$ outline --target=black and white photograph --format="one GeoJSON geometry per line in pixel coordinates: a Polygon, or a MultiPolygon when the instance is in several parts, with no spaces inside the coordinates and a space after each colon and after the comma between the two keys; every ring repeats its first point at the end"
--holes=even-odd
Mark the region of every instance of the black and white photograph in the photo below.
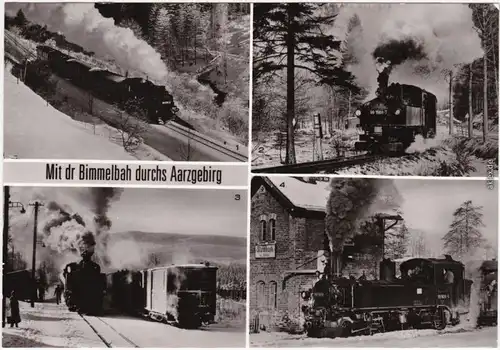
{"type": "Polygon", "coordinates": [[[238,3],[41,3],[16,3],[5,3],[4,132],[4,158],[31,159],[77,159],[248,162],[250,39],[250,4],[238,3]]]}
{"type": "Polygon", "coordinates": [[[460,177],[486,177],[498,172],[498,87],[499,65],[498,8],[493,4],[455,4],[313,3],[287,3],[265,4],[254,4],[253,28],[252,123],[252,169],[254,173],[369,175],[406,175],[460,177]]]}
{"type": "Polygon", "coordinates": [[[12,187],[4,187],[3,276],[2,348],[27,348],[31,347],[94,348],[118,347],[163,348],[246,347],[246,303],[248,195],[246,190],[216,189],[182,189],[79,187],[12,187]]]}
{"type": "Polygon", "coordinates": [[[252,178],[251,193],[249,311],[250,347],[315,347],[319,348],[354,347],[398,348],[497,347],[498,192],[494,183],[471,179],[399,179],[295,177],[281,176],[259,177],[252,178]]]}

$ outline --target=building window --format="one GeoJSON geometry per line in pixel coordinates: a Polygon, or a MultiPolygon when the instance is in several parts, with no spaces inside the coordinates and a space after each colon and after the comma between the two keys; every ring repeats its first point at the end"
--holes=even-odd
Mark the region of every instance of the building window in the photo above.
{"type": "Polygon", "coordinates": [[[259,281],[258,283],[257,281],[257,307],[260,308],[264,308],[265,306],[265,284],[263,281],[259,281]]]}
{"type": "Polygon", "coordinates": [[[270,239],[271,241],[275,241],[276,237],[276,220],[274,219],[270,219],[269,222],[269,229],[270,239]]]}
{"type": "Polygon", "coordinates": [[[260,223],[261,235],[261,239],[262,241],[266,241],[267,239],[267,230],[266,232],[267,226],[267,222],[265,220],[261,220],[260,223]]]}
{"type": "Polygon", "coordinates": [[[273,281],[271,281],[269,285],[269,307],[272,309],[276,309],[277,307],[277,282],[273,281]]]}

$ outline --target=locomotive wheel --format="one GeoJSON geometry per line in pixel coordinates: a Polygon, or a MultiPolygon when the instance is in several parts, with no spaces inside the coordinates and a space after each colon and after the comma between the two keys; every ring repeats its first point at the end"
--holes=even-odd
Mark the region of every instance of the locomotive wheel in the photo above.
{"type": "Polygon", "coordinates": [[[438,308],[435,313],[433,319],[433,328],[437,330],[442,330],[446,328],[447,324],[447,314],[446,316],[447,311],[442,308],[438,308]]]}

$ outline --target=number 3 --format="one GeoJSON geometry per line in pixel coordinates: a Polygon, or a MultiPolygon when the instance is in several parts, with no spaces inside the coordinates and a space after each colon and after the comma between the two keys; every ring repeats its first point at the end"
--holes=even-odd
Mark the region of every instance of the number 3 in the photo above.
{"type": "Polygon", "coordinates": [[[235,196],[235,200],[240,200],[241,196],[240,198],[240,194],[236,194],[235,196]]]}

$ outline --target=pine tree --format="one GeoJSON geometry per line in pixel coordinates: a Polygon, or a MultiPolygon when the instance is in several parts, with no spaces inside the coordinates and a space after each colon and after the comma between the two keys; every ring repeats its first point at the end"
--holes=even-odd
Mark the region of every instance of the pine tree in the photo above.
{"type": "Polygon", "coordinates": [[[296,162],[294,142],[294,131],[293,120],[295,116],[295,70],[300,69],[308,71],[315,75],[318,83],[332,85],[347,85],[354,89],[353,76],[342,67],[341,48],[341,41],[331,35],[325,34],[322,29],[326,25],[333,25],[336,15],[322,15],[319,11],[324,4],[308,3],[285,3],[275,4],[263,3],[254,5],[254,72],[253,76],[256,81],[274,77],[276,72],[286,69],[287,75],[287,142],[285,163],[291,164],[296,162]]]}
{"type": "Polygon", "coordinates": [[[447,234],[443,237],[445,250],[451,255],[456,256],[460,259],[469,254],[473,254],[475,250],[482,244],[483,240],[482,235],[479,229],[480,227],[484,226],[482,219],[482,207],[478,206],[474,206],[470,200],[463,203],[453,214],[453,221],[447,234]]]}
{"type": "Polygon", "coordinates": [[[28,21],[24,14],[22,10],[20,9],[17,13],[15,19],[14,17],[13,25],[23,28],[28,24],[28,21]]]}
{"type": "Polygon", "coordinates": [[[494,63],[492,62],[495,67],[495,95],[498,99],[498,70],[497,66],[498,62],[498,50],[496,45],[498,44],[498,20],[499,16],[498,9],[495,8],[493,4],[470,4],[469,6],[472,10],[473,14],[472,14],[474,26],[480,38],[484,52],[483,61],[483,141],[486,141],[488,132],[488,57],[492,55],[494,63]]]}

